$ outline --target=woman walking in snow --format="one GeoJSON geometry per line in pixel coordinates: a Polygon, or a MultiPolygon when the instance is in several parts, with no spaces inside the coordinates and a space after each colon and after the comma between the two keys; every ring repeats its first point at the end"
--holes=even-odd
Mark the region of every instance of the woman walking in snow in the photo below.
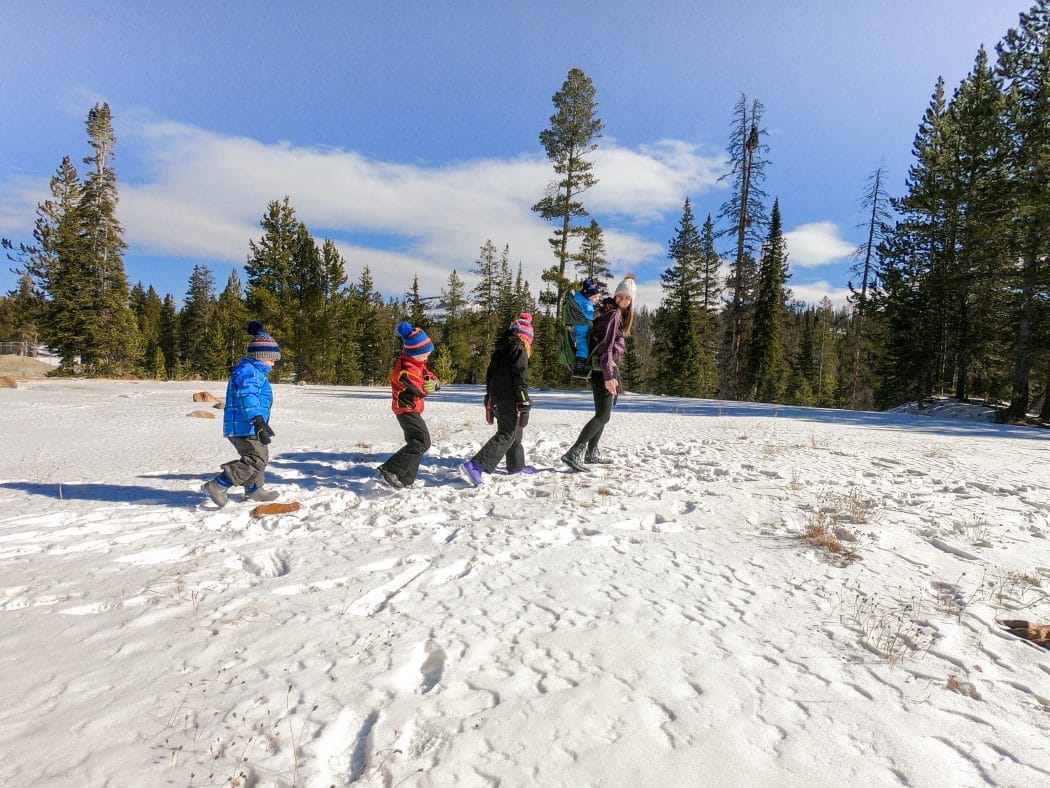
{"type": "Polygon", "coordinates": [[[483,483],[483,473],[492,473],[505,457],[508,474],[533,473],[535,468],[525,465],[524,451],[521,444],[523,429],[527,424],[532,403],[529,397],[527,384],[528,364],[534,332],[531,313],[522,313],[497,340],[487,371],[485,401],[486,417],[490,424],[495,420],[498,431],[473,457],[461,466],[462,473],[470,484],[477,486],[483,483]]]}
{"type": "Polygon", "coordinates": [[[592,326],[591,332],[593,369],[590,379],[596,413],[584,426],[572,447],[560,459],[574,471],[581,472],[586,470],[586,464],[606,464],[610,462],[599,453],[598,445],[605,427],[611,416],[611,412],[619,387],[619,381],[616,376],[617,365],[626,350],[626,338],[630,336],[633,325],[633,305],[637,289],[633,274],[628,274],[617,286],[613,298],[606,298],[599,307],[599,313],[592,326]]]}

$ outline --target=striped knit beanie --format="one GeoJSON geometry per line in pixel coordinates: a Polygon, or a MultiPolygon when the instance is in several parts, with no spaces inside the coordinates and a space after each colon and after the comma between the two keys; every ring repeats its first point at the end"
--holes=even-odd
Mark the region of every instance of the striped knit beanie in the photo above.
{"type": "Polygon", "coordinates": [[[420,327],[413,327],[411,323],[406,321],[400,323],[397,328],[398,335],[402,338],[403,346],[403,353],[411,357],[419,357],[434,351],[434,345],[426,333],[420,327]]]}
{"type": "Polygon", "coordinates": [[[264,330],[263,325],[260,321],[252,320],[247,324],[246,329],[251,338],[247,345],[246,355],[251,358],[278,361],[281,357],[280,347],[274,338],[264,330]]]}
{"type": "Polygon", "coordinates": [[[512,322],[510,328],[519,334],[523,340],[530,343],[533,341],[534,333],[532,322],[532,317],[531,313],[524,312],[520,314],[519,318],[512,322]]]}

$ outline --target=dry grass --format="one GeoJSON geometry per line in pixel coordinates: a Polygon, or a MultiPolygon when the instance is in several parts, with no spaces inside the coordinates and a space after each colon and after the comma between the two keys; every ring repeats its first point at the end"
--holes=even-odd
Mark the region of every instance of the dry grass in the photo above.
{"type": "Polygon", "coordinates": [[[982,585],[991,600],[993,600],[1001,607],[1014,610],[1027,608],[1046,599],[1048,595],[1041,589],[1041,578],[1033,572],[1017,570],[1002,571],[996,570],[993,577],[984,579],[982,585]],[[1026,598],[1030,595],[1035,597],[1030,600],[1026,598]]]}
{"type": "Polygon", "coordinates": [[[900,588],[897,598],[885,599],[854,588],[855,594],[852,604],[843,606],[840,618],[843,623],[857,631],[863,643],[892,662],[925,653],[933,643],[935,632],[925,624],[925,595],[919,591],[907,597],[900,588]]]}
{"type": "Polygon", "coordinates": [[[858,556],[852,549],[845,546],[830,524],[830,519],[827,512],[821,510],[813,513],[803,533],[803,539],[813,546],[827,552],[847,563],[857,560],[858,556]]]}
{"type": "Polygon", "coordinates": [[[855,486],[841,499],[841,504],[848,522],[862,524],[876,521],[881,514],[881,510],[877,503],[865,497],[859,488],[855,486]]]}
{"type": "Polygon", "coordinates": [[[984,518],[977,516],[973,516],[969,520],[963,521],[956,521],[953,525],[953,531],[963,536],[972,544],[976,546],[992,546],[988,539],[990,532],[990,524],[984,518]]]}

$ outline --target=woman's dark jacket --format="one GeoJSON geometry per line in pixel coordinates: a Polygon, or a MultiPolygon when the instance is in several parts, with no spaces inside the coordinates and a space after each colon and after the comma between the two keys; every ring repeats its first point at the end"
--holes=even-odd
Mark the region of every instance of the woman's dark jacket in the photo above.
{"type": "Polygon", "coordinates": [[[508,329],[498,340],[491,357],[486,376],[486,393],[495,408],[498,405],[512,406],[528,400],[527,374],[528,370],[528,354],[524,344],[515,331],[508,329]]]}

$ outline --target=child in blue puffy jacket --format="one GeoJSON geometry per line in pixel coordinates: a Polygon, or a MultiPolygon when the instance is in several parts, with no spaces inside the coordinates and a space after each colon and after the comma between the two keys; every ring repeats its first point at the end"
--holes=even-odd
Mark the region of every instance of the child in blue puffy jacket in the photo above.
{"type": "MultiPolygon", "coordinates": [[[[600,298],[601,286],[597,279],[589,278],[583,281],[579,290],[573,294],[573,298],[588,321],[592,322],[595,316],[596,306],[600,298]]],[[[576,339],[575,346],[576,361],[573,370],[573,375],[589,377],[591,371],[589,358],[590,352],[588,337],[590,325],[577,325],[574,329],[576,339]]]]}
{"type": "Polygon", "coordinates": [[[238,459],[222,465],[223,471],[203,486],[202,490],[221,508],[228,502],[228,490],[234,486],[244,486],[246,499],[265,502],[277,499],[278,493],[264,488],[264,472],[269,460],[268,445],[275,433],[268,425],[273,398],[269,376],[275,363],[281,357],[279,344],[263,329],[262,323],[253,319],[246,327],[250,336],[245,357],[235,367],[228,382],[225,403],[223,431],[240,455],[238,459]]]}

